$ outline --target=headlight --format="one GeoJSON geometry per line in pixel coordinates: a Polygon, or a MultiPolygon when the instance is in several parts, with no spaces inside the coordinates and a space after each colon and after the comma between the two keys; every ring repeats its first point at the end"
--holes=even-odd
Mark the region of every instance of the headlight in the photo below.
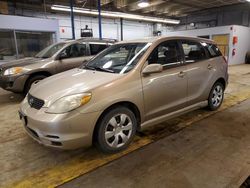
{"type": "Polygon", "coordinates": [[[48,109],[46,112],[48,113],[59,114],[68,112],[73,110],[89,102],[91,98],[91,93],[84,93],[82,94],[77,94],[63,97],[54,102],[51,106],[50,105],[48,109]]]}
{"type": "Polygon", "coordinates": [[[15,67],[8,69],[4,71],[4,75],[6,76],[11,75],[21,74],[29,71],[29,69],[21,67],[15,67]]]}

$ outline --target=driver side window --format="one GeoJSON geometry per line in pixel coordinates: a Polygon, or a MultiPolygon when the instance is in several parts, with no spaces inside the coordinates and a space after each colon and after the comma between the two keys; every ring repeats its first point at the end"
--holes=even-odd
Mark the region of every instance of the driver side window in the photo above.
{"type": "Polygon", "coordinates": [[[176,42],[178,41],[166,41],[157,46],[151,54],[148,59],[148,63],[151,64],[155,63],[160,64],[165,67],[174,66],[178,66],[181,62],[181,55],[178,43],[176,42]]]}
{"type": "Polygon", "coordinates": [[[62,54],[64,54],[65,58],[63,59],[69,58],[73,58],[85,56],[87,55],[86,50],[86,45],[84,44],[73,44],[69,46],[64,49],[61,53],[62,54]]]}

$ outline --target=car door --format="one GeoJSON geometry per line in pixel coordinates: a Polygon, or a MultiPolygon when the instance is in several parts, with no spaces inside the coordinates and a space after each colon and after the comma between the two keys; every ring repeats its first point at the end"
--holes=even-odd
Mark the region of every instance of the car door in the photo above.
{"type": "Polygon", "coordinates": [[[90,56],[87,46],[85,43],[75,43],[68,46],[64,49],[63,49],[59,55],[58,61],[57,64],[57,68],[60,72],[64,71],[78,67],[84,63],[85,62],[91,59],[92,56],[90,56]],[[60,58],[61,54],[63,54],[63,58],[60,58]]]}
{"type": "Polygon", "coordinates": [[[186,69],[183,63],[183,59],[182,54],[180,50],[180,46],[177,41],[167,41],[158,45],[153,51],[147,60],[147,64],[157,63],[163,65],[163,71],[159,73],[156,73],[148,75],[142,75],[142,80],[144,99],[145,116],[145,120],[152,119],[166,114],[180,109],[186,107],[187,103],[187,84],[186,69]]]}
{"type": "Polygon", "coordinates": [[[214,63],[212,59],[209,59],[207,52],[204,47],[207,43],[201,43],[197,41],[186,40],[182,40],[181,43],[185,57],[185,61],[188,83],[188,104],[190,105],[198,103],[207,100],[208,95],[211,88],[207,88],[211,79],[213,79],[213,68],[215,61],[214,63]]]}

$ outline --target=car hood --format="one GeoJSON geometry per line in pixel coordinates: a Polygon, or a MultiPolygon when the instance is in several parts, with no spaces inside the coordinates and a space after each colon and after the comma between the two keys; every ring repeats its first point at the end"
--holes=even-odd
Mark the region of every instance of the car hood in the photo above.
{"type": "Polygon", "coordinates": [[[13,67],[17,67],[15,66],[21,67],[29,65],[37,62],[41,60],[41,58],[29,57],[25,58],[24,58],[16,60],[9,61],[4,63],[0,65],[0,68],[5,69],[6,69],[13,67]]]}
{"type": "Polygon", "coordinates": [[[60,98],[64,96],[81,93],[87,92],[91,92],[91,90],[99,86],[104,85],[111,82],[116,79],[122,76],[121,74],[116,74],[104,72],[96,71],[82,69],[76,68],[78,69],[73,69],[50,77],[46,79],[41,81],[37,84],[32,87],[29,93],[33,96],[37,98],[41,99],[45,101],[44,107],[48,107],[52,103],[60,98]]]}

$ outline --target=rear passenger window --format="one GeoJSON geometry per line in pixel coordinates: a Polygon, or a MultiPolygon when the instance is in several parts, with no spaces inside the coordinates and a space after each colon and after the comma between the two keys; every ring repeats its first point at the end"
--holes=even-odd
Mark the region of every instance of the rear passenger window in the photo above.
{"type": "Polygon", "coordinates": [[[91,55],[95,55],[102,51],[106,48],[108,47],[106,46],[108,45],[104,44],[91,43],[89,44],[90,48],[91,55]]]}
{"type": "Polygon", "coordinates": [[[212,44],[206,44],[206,48],[208,51],[209,55],[211,58],[215,57],[222,56],[222,55],[219,49],[216,45],[212,44]]]}
{"type": "Polygon", "coordinates": [[[182,45],[185,57],[185,62],[188,63],[192,63],[197,62],[208,58],[207,57],[205,50],[201,44],[197,42],[189,41],[182,41],[182,45]]]}

